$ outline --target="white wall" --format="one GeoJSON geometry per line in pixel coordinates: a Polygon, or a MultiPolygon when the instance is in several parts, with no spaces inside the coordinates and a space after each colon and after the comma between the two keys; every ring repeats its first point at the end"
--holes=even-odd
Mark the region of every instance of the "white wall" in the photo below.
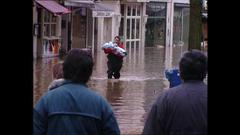
{"type": "Polygon", "coordinates": [[[115,36],[118,35],[120,24],[120,20],[118,20],[118,15],[120,15],[120,1],[102,1],[100,2],[107,6],[108,8],[108,9],[112,10],[114,13],[113,17],[112,18],[112,22],[111,26],[112,25],[111,40],[113,41],[115,36]]]}
{"type": "Polygon", "coordinates": [[[98,51],[101,50],[101,46],[103,43],[103,30],[104,26],[103,28],[104,24],[104,18],[102,17],[98,17],[97,20],[98,21],[97,25],[98,29],[97,38],[98,42],[97,40],[97,49],[98,51]]]}

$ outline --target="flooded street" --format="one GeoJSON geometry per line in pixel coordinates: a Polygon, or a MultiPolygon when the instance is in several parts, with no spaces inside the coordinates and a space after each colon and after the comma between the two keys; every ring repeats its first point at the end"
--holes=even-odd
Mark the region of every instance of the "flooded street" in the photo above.
{"type": "MultiPolygon", "coordinates": [[[[165,89],[169,87],[169,83],[164,76],[164,72],[165,68],[174,67],[178,67],[178,62],[183,52],[187,50],[187,46],[175,46],[171,52],[171,47],[169,50],[163,47],[148,47],[143,50],[138,48],[133,48],[127,49],[128,54],[126,58],[124,58],[123,66],[121,72],[121,76],[119,80],[111,79],[107,79],[107,60],[106,55],[101,50],[94,55],[94,59],[95,63],[93,73],[91,79],[88,83],[89,87],[106,98],[112,106],[113,110],[115,114],[122,134],[141,134],[144,125],[144,121],[149,110],[155,98],[165,89]]],[[[46,58],[34,62],[34,104],[44,92],[46,92],[48,86],[52,80],[52,69],[53,65],[59,62],[59,58],[46,58]]]]}

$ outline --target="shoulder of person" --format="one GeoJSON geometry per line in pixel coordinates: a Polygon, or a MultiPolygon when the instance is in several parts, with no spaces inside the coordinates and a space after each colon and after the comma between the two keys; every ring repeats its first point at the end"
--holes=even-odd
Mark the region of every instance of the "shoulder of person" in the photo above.
{"type": "Polygon", "coordinates": [[[177,92],[181,92],[182,87],[181,84],[180,85],[170,88],[163,90],[158,96],[156,102],[159,102],[157,103],[162,102],[160,103],[165,102],[171,100],[171,99],[177,92]]]}
{"type": "Polygon", "coordinates": [[[65,79],[60,78],[62,79],[57,79],[52,81],[49,86],[48,89],[49,90],[51,90],[57,87],[62,85],[63,83],[64,85],[65,79]]]}

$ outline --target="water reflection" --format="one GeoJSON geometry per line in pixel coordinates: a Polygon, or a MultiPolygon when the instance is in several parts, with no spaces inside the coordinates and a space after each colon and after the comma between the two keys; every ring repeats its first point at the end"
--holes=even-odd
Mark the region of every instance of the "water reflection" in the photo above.
{"type": "MultiPolygon", "coordinates": [[[[88,84],[89,87],[106,98],[111,105],[116,116],[122,134],[140,134],[142,131],[147,113],[151,107],[152,104],[156,98],[164,89],[168,88],[169,84],[164,75],[164,70],[167,68],[178,65],[178,61],[183,52],[187,49],[185,46],[175,46],[171,52],[171,48],[166,48],[148,47],[144,49],[140,49],[137,45],[132,48],[127,48],[128,56],[124,58],[123,65],[121,72],[121,77],[119,80],[111,79],[107,79],[107,59],[106,55],[101,50],[97,51],[94,55],[94,68],[92,76],[88,84]]],[[[48,86],[52,80],[52,66],[60,60],[57,58],[49,59],[45,59],[39,60],[34,63],[34,104],[44,92],[46,92],[48,86]]]]}
{"type": "Polygon", "coordinates": [[[34,82],[34,89],[33,93],[34,95],[33,99],[34,99],[33,103],[35,104],[35,103],[40,97],[43,93],[47,91],[47,88],[51,81],[53,80],[52,75],[52,71],[53,65],[57,64],[60,60],[59,58],[46,58],[42,59],[36,60],[33,62],[34,68],[33,80],[34,82]]]}
{"type": "Polygon", "coordinates": [[[112,106],[114,112],[118,121],[122,134],[140,134],[142,130],[144,125],[144,121],[146,117],[146,113],[150,108],[152,103],[158,94],[164,89],[168,87],[168,82],[164,78],[163,71],[164,73],[165,65],[164,67],[165,57],[164,48],[149,47],[144,50],[139,51],[139,47],[134,47],[130,48],[126,48],[129,55],[124,59],[123,66],[121,72],[121,77],[118,81],[113,79],[109,80],[107,78],[107,61],[106,54],[102,53],[102,51],[98,52],[98,55],[95,55],[95,65],[92,78],[88,85],[102,95],[105,96],[112,106]]]}

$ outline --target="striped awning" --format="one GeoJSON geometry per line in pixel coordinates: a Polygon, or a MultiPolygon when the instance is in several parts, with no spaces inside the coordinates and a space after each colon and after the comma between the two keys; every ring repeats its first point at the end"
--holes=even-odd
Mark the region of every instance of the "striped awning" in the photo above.
{"type": "Polygon", "coordinates": [[[70,13],[71,11],[58,3],[56,1],[52,0],[35,0],[38,4],[54,14],[58,15],[63,14],[70,13]]]}

